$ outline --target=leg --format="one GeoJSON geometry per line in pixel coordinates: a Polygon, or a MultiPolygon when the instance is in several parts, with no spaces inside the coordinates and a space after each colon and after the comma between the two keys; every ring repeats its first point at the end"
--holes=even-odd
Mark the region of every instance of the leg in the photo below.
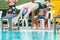
{"type": "Polygon", "coordinates": [[[15,24],[18,23],[18,19],[21,17],[22,13],[22,11],[25,9],[21,9],[21,10],[18,15],[15,22],[14,21],[15,24]]]}
{"type": "Polygon", "coordinates": [[[13,23],[13,27],[15,27],[18,22],[18,19],[21,17],[22,13],[22,12],[24,8],[22,8],[17,17],[16,18],[16,19],[13,23]]]}
{"type": "Polygon", "coordinates": [[[37,30],[38,29],[37,24],[38,26],[38,17],[36,15],[34,18],[34,28],[35,26],[37,30]]]}
{"type": "Polygon", "coordinates": [[[28,19],[27,18],[29,15],[31,11],[31,9],[29,7],[28,11],[24,17],[24,19],[28,19]]]}
{"type": "Polygon", "coordinates": [[[25,15],[24,18],[21,23],[25,22],[23,21],[27,19],[31,11],[30,7],[29,9],[28,7],[28,11],[25,15]]]}
{"type": "Polygon", "coordinates": [[[48,17],[45,17],[45,29],[47,29],[49,25],[48,24],[48,17]]]}
{"type": "Polygon", "coordinates": [[[45,29],[49,28],[48,27],[48,20],[45,20],[45,29]]]}

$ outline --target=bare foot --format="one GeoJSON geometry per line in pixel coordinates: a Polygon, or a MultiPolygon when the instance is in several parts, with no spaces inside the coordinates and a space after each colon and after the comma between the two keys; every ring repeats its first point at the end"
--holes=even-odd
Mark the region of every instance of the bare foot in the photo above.
{"type": "Polygon", "coordinates": [[[38,27],[35,28],[38,29],[38,27]]]}
{"type": "Polygon", "coordinates": [[[17,26],[16,25],[13,21],[13,27],[17,26]]]}
{"type": "Polygon", "coordinates": [[[13,27],[15,27],[18,22],[19,21],[15,21],[14,23],[13,21],[13,27]]]}

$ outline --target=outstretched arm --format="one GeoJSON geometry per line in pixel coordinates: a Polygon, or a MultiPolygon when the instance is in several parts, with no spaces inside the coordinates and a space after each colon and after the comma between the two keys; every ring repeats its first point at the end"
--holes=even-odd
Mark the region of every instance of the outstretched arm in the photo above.
{"type": "Polygon", "coordinates": [[[54,7],[54,4],[52,3],[47,3],[47,6],[50,7],[54,7]]]}
{"type": "Polygon", "coordinates": [[[54,4],[49,2],[50,1],[45,1],[41,4],[45,4],[49,7],[54,7],[54,4]]]}
{"type": "Polygon", "coordinates": [[[50,2],[48,1],[43,1],[42,5],[43,4],[46,4],[50,2]]]}

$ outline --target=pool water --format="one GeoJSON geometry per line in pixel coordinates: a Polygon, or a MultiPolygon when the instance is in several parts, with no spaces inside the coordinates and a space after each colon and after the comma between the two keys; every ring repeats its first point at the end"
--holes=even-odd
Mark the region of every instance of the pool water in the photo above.
{"type": "Polygon", "coordinates": [[[56,35],[56,40],[60,40],[60,33],[59,31],[56,35]]]}
{"type": "Polygon", "coordinates": [[[24,31],[19,31],[9,32],[3,31],[5,32],[0,33],[0,37],[1,35],[0,40],[56,40],[56,37],[55,36],[57,35],[52,32],[44,32],[36,31],[38,32],[32,31],[26,31],[22,32],[24,31]]]}

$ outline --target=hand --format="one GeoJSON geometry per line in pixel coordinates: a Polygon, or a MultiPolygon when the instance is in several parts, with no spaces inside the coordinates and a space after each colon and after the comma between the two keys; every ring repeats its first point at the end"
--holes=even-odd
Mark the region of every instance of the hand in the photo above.
{"type": "Polygon", "coordinates": [[[48,17],[45,17],[45,19],[48,19],[48,17]]]}

